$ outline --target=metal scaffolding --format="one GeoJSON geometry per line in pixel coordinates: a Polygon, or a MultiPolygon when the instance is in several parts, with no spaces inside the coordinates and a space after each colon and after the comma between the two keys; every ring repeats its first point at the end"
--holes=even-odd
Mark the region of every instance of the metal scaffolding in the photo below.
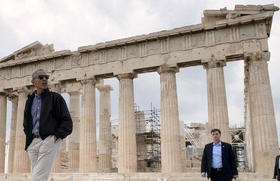
{"type": "Polygon", "coordinates": [[[246,154],[246,150],[245,133],[246,132],[245,128],[230,128],[230,130],[232,138],[232,144],[233,150],[235,153],[236,158],[237,166],[240,171],[248,171],[247,161],[246,154]]]}
{"type": "Polygon", "coordinates": [[[137,153],[138,171],[149,172],[155,172],[160,171],[161,165],[161,156],[160,133],[160,111],[151,104],[151,106],[149,110],[140,110],[139,106],[135,105],[136,128],[137,149],[137,153]]]}

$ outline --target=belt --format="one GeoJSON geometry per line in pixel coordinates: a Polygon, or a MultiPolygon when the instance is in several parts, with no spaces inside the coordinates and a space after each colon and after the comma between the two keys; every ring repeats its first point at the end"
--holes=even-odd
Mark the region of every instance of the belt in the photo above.
{"type": "Polygon", "coordinates": [[[216,171],[219,172],[223,171],[223,168],[211,168],[211,169],[216,171]]]}
{"type": "Polygon", "coordinates": [[[40,138],[40,135],[34,134],[32,134],[32,137],[35,138],[40,138]]]}

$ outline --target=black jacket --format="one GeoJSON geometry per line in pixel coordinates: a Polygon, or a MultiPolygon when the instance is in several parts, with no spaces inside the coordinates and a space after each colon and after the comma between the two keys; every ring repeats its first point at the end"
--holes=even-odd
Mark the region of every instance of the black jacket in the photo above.
{"type": "MultiPolygon", "coordinates": [[[[54,135],[58,138],[62,139],[71,134],[73,126],[72,120],[67,107],[66,103],[61,95],[50,91],[47,89],[41,93],[41,109],[39,127],[39,133],[41,138],[44,139],[50,135],[54,135]]],[[[24,115],[24,121],[23,125],[26,138],[26,140],[25,151],[31,143],[33,139],[32,133],[33,125],[33,119],[31,113],[31,109],[33,101],[35,96],[35,91],[32,94],[28,96],[25,106],[24,115]]]]}
{"type": "Polygon", "coordinates": [[[279,165],[279,159],[280,155],[278,155],[277,157],[276,155],[275,166],[274,170],[274,174],[273,178],[276,179],[276,177],[279,181],[280,180],[279,165]]]}
{"type": "MultiPolygon", "coordinates": [[[[238,175],[238,173],[236,165],[235,156],[231,145],[227,143],[223,142],[221,142],[222,152],[222,160],[223,170],[223,174],[226,178],[226,180],[231,180],[233,177],[233,175],[238,175]]],[[[210,143],[205,146],[202,159],[201,166],[201,172],[203,172],[207,173],[207,178],[211,177],[212,158],[213,147],[213,143],[210,143]]]]}

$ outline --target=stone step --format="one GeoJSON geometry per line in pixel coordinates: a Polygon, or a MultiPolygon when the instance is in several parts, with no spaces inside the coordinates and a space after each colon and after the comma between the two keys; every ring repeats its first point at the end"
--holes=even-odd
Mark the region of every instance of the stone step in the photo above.
{"type": "MultiPolygon", "coordinates": [[[[207,179],[201,177],[199,172],[194,172],[192,173],[172,173],[168,174],[160,173],[137,173],[129,174],[107,173],[52,173],[49,178],[49,181],[106,181],[206,181],[207,179]]],[[[16,174],[12,175],[8,174],[0,174],[0,181],[31,181],[31,175],[26,173],[27,174],[16,174]]],[[[270,178],[264,178],[260,175],[252,173],[241,173],[237,181],[275,181],[270,178]]]]}

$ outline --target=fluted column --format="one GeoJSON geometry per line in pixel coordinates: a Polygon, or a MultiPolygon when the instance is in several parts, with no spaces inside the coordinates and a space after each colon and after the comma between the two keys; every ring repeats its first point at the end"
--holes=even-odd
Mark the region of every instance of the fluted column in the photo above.
{"type": "Polygon", "coordinates": [[[70,101],[69,108],[70,113],[73,123],[73,129],[72,133],[69,137],[68,151],[69,161],[69,171],[76,172],[79,170],[79,160],[80,140],[80,92],[78,91],[71,91],[73,92],[69,92],[70,97],[70,101]]]}
{"type": "Polygon", "coordinates": [[[133,78],[134,78],[133,74],[123,74],[118,76],[119,82],[119,128],[118,135],[119,133],[118,142],[118,173],[131,173],[137,171],[137,165],[136,142],[136,123],[134,109],[134,95],[133,78]]]}
{"type": "Polygon", "coordinates": [[[15,149],[16,131],[17,116],[18,102],[18,97],[16,96],[12,96],[8,98],[12,103],[12,113],[11,117],[10,134],[9,147],[8,164],[8,173],[13,173],[14,159],[15,153],[15,149]]]}
{"type": "Polygon", "coordinates": [[[180,133],[179,122],[178,103],[177,96],[176,77],[175,75],[178,70],[179,69],[175,68],[161,67],[158,71],[160,75],[160,88],[161,86],[160,95],[160,106],[161,136],[161,163],[162,167],[161,170],[163,173],[176,172],[183,172],[183,162],[181,154],[180,133]]]}
{"type": "Polygon", "coordinates": [[[99,165],[98,170],[102,172],[110,172],[112,167],[112,144],[111,123],[110,119],[111,115],[111,108],[110,91],[112,90],[111,86],[107,85],[102,85],[97,87],[100,92],[100,111],[99,132],[99,159],[98,161],[99,165]]]}
{"type": "Polygon", "coordinates": [[[180,144],[181,150],[180,148],[181,155],[182,165],[183,171],[186,171],[187,162],[186,159],[187,161],[186,149],[185,136],[186,138],[185,134],[186,136],[185,132],[185,128],[184,121],[179,121],[180,135],[180,144]]]}
{"type": "Polygon", "coordinates": [[[208,126],[210,130],[214,128],[217,128],[221,130],[222,134],[221,139],[226,142],[231,143],[231,137],[229,129],[229,122],[227,104],[225,85],[223,67],[226,64],[222,61],[217,61],[213,60],[209,62],[204,66],[207,72],[207,84],[208,106],[208,126]]]}
{"type": "Polygon", "coordinates": [[[17,114],[16,133],[15,149],[14,166],[14,170],[13,168],[14,173],[23,173],[30,172],[30,161],[28,155],[28,153],[24,150],[26,141],[25,139],[26,137],[23,131],[23,127],[24,111],[26,101],[28,92],[24,89],[20,89],[19,91],[18,89],[18,105],[17,114]]]}
{"type": "Polygon", "coordinates": [[[0,173],[4,173],[5,163],[5,158],[6,134],[6,122],[7,116],[6,118],[7,112],[7,98],[5,94],[0,92],[0,173]]]}
{"type": "Polygon", "coordinates": [[[273,173],[273,169],[275,157],[279,152],[278,140],[274,110],[270,83],[268,69],[267,61],[269,60],[270,56],[269,52],[259,52],[247,56],[249,67],[249,105],[253,139],[254,155],[255,171],[270,177],[273,173]]]}
{"type": "Polygon", "coordinates": [[[95,89],[95,83],[96,83],[95,79],[86,79],[88,80],[83,80],[81,81],[82,85],[82,113],[80,129],[80,172],[96,172],[97,170],[97,163],[96,152],[97,148],[96,139],[96,110],[95,89]]]}
{"type": "Polygon", "coordinates": [[[253,143],[252,124],[250,116],[249,95],[249,68],[248,61],[245,61],[244,64],[244,119],[246,131],[245,134],[246,148],[245,146],[246,156],[246,160],[247,166],[249,170],[250,171],[254,172],[254,160],[253,153],[254,155],[253,148],[253,143]]]}
{"type": "MultiPolygon", "coordinates": [[[[62,141],[61,148],[58,155],[56,159],[56,161],[52,170],[52,172],[63,172],[63,168],[62,163],[63,165],[62,161],[64,157],[65,157],[67,153],[66,152],[66,139],[63,139],[62,141]]],[[[55,84],[50,86],[50,90],[59,94],[61,94],[61,85],[59,84],[55,84]]]]}

